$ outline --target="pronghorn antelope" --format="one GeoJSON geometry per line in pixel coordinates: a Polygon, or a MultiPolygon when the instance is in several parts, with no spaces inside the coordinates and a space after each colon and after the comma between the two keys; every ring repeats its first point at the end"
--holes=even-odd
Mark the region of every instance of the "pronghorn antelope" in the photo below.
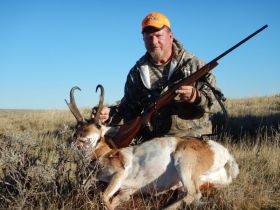
{"type": "Polygon", "coordinates": [[[139,145],[118,149],[112,149],[111,145],[103,135],[111,129],[99,123],[99,116],[100,110],[103,105],[104,91],[103,87],[99,85],[96,89],[100,88],[101,92],[98,109],[94,119],[92,122],[85,121],[76,106],[73,93],[78,87],[72,88],[70,92],[70,104],[66,101],[71,111],[77,120],[77,138],[76,143],[77,147],[85,151],[86,156],[93,160],[97,160],[102,166],[98,174],[97,179],[109,183],[102,195],[102,200],[107,209],[112,210],[122,202],[129,199],[132,194],[140,192],[145,194],[150,192],[157,193],[165,192],[174,189],[179,189],[181,193],[181,199],[167,207],[166,209],[175,209],[183,203],[189,204],[193,203],[197,205],[201,195],[200,189],[215,188],[225,186],[231,183],[233,178],[236,178],[239,172],[238,166],[234,158],[225,147],[218,143],[211,140],[201,140],[193,138],[184,139],[173,137],[167,137],[155,138],[139,145]]]}

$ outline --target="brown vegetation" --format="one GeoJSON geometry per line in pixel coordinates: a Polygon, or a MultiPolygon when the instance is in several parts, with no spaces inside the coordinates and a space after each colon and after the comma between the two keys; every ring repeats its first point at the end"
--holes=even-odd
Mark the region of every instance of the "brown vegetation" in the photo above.
{"type": "MultiPolygon", "coordinates": [[[[64,144],[64,138],[72,136],[71,126],[75,124],[75,120],[69,110],[62,111],[54,110],[49,111],[5,110],[0,110],[0,209],[102,209],[99,198],[100,189],[104,187],[94,181],[95,168],[82,158],[82,154],[75,150],[71,149],[64,144]]],[[[230,115],[227,133],[215,138],[231,150],[235,156],[240,166],[240,175],[228,188],[203,193],[203,201],[209,202],[201,209],[280,209],[280,95],[267,97],[259,97],[244,99],[232,99],[227,101],[227,105],[230,115]]],[[[119,209],[159,209],[165,204],[176,198],[176,193],[154,197],[140,195],[136,196],[119,209]]],[[[90,109],[83,109],[84,115],[88,116],[90,109]]]]}

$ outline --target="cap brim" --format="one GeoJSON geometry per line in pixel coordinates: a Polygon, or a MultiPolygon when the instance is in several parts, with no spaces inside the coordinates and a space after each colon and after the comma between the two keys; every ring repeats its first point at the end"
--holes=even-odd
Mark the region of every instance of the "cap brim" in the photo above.
{"type": "Polygon", "coordinates": [[[153,25],[146,25],[148,26],[144,26],[146,27],[142,29],[142,33],[147,32],[151,33],[154,32],[162,30],[165,26],[164,25],[161,27],[157,27],[153,25]]]}

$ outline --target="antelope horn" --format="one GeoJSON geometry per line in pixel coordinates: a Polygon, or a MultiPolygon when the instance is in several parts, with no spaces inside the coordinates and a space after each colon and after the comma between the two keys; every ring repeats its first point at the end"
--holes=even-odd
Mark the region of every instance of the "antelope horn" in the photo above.
{"type": "Polygon", "coordinates": [[[99,124],[100,113],[103,106],[104,100],[104,88],[103,86],[99,84],[100,85],[97,85],[96,89],[96,93],[98,89],[100,89],[100,93],[101,91],[99,98],[99,102],[96,114],[94,120],[95,123],[98,124],[99,124]]]}
{"type": "Polygon", "coordinates": [[[77,89],[81,91],[81,89],[79,87],[75,86],[71,88],[70,93],[70,102],[69,104],[65,98],[65,101],[69,108],[72,113],[78,122],[83,122],[84,120],[84,119],[81,114],[77,107],[76,102],[75,104],[74,91],[77,89]]]}

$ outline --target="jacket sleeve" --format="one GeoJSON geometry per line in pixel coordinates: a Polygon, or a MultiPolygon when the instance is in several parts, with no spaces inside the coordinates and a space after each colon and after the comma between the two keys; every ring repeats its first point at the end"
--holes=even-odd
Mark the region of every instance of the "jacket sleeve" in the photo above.
{"type": "MultiPolygon", "coordinates": [[[[216,103],[216,99],[213,93],[213,92],[209,86],[210,86],[216,91],[220,93],[221,93],[220,89],[217,87],[215,75],[210,72],[203,77],[197,81],[196,86],[197,90],[200,91],[201,95],[201,99],[195,105],[203,109],[203,110],[208,112],[211,111],[216,103]]],[[[196,71],[205,65],[206,64],[202,61],[198,59],[193,63],[196,63],[196,71]]]]}

